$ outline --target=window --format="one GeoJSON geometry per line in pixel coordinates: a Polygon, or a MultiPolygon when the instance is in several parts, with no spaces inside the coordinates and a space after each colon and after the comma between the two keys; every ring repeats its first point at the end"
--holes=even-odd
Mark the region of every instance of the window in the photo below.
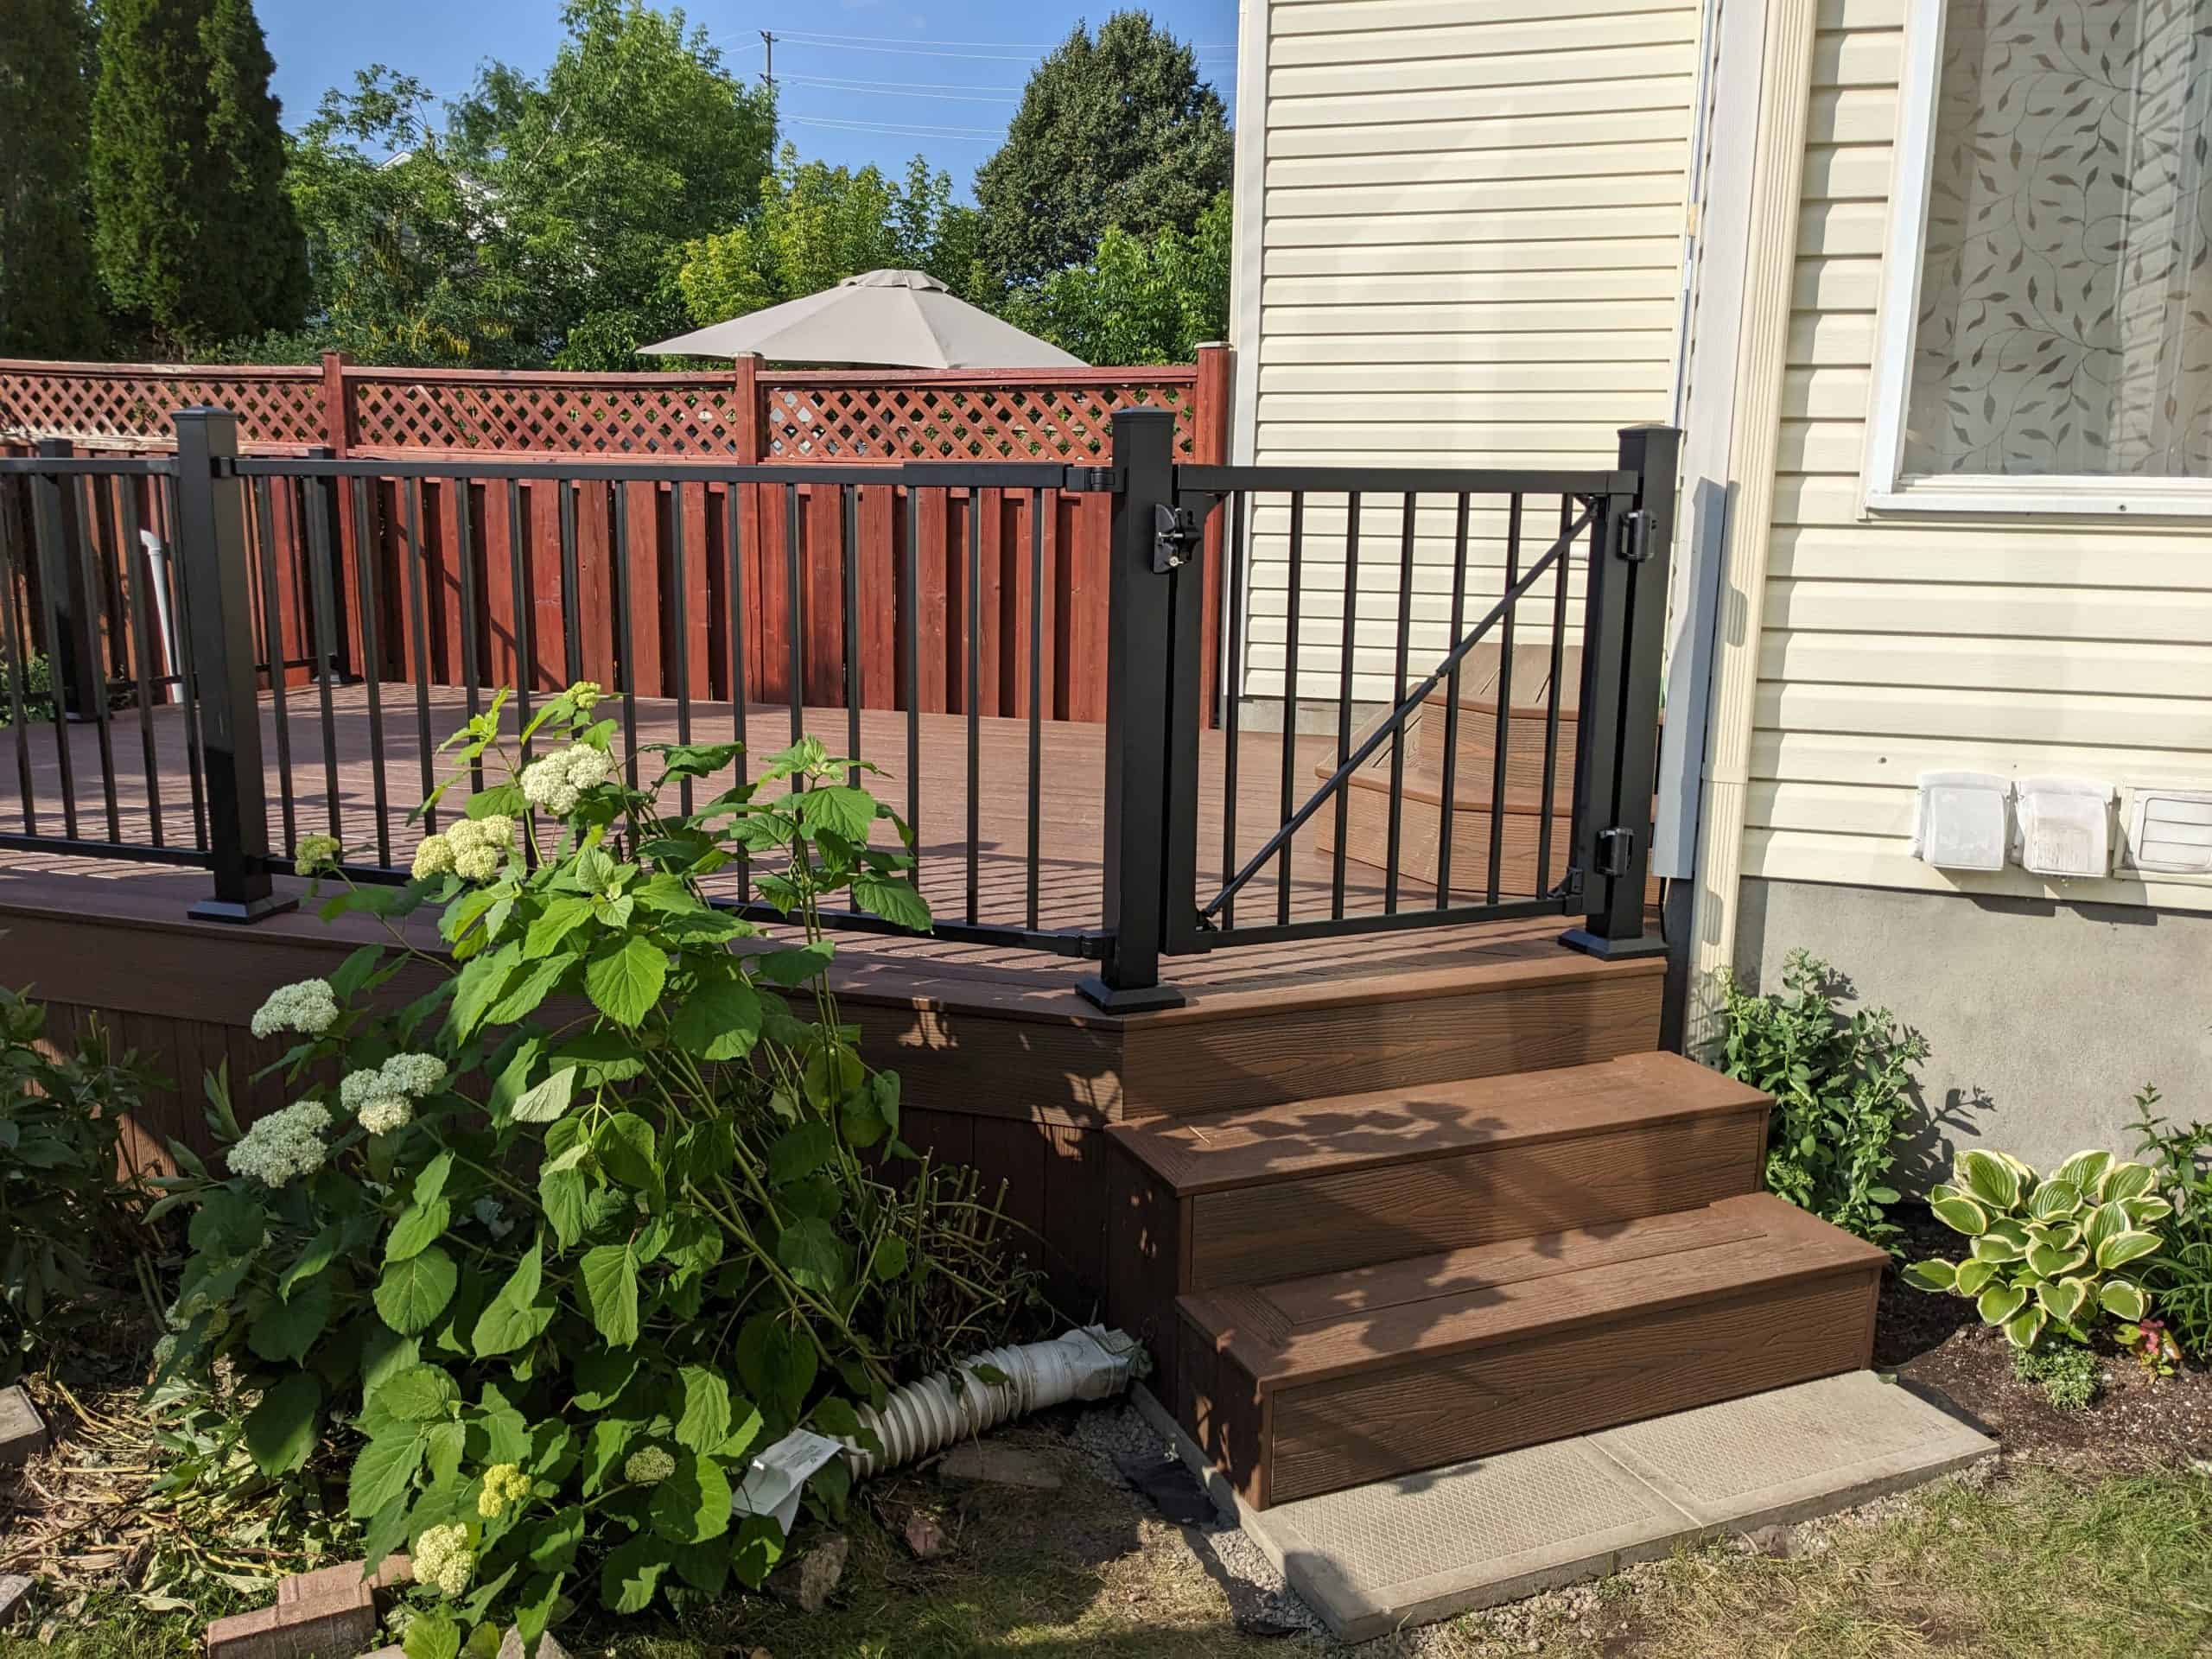
{"type": "Polygon", "coordinates": [[[2212,114],[2212,0],[1913,0],[1907,35],[1898,157],[1865,483],[1872,509],[2212,513],[2212,166],[2208,166],[2208,116],[2212,114]]]}

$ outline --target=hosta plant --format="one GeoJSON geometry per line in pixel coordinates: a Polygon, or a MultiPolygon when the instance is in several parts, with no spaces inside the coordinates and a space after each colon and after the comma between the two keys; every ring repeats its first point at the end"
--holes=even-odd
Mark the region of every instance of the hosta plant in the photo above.
{"type": "MultiPolygon", "coordinates": [[[[325,908],[381,919],[394,948],[364,948],[328,977],[272,990],[255,1029],[298,1038],[281,1064],[295,1100],[247,1127],[213,1088],[219,1168],[182,1150],[168,1200],[193,1212],[167,1375],[230,1378],[247,1402],[241,1440],[262,1478],[307,1479],[330,1465],[371,1564],[404,1548],[430,1605],[409,1633],[410,1655],[449,1659],[486,1624],[517,1623],[529,1642],[578,1599],[623,1612],[762,1578],[784,1542],[773,1520],[732,1512],[752,1454],[797,1425],[868,1443],[856,1408],[924,1370],[1009,1335],[1036,1285],[969,1173],[938,1169],[901,1143],[899,1080],[865,1064],[824,977],[835,950],[820,915],[828,894],[910,924],[928,917],[908,880],[905,828],[854,781],[858,769],[807,739],[688,814],[664,814],[661,798],[730,766],[729,747],[671,747],[646,755],[647,785],[626,783],[587,685],[551,702],[520,735],[503,729],[503,698],[455,738],[456,779],[484,777],[455,822],[425,841],[403,888],[345,887],[325,908]],[[702,881],[740,855],[793,926],[779,938],[710,903],[702,881]],[[439,908],[441,952],[398,925],[423,906],[439,908]]],[[[834,1459],[813,1479],[810,1504],[841,1506],[847,1465],[834,1459]]],[[[298,849],[308,871],[337,868],[342,849],[313,838],[298,849]]]]}
{"type": "Polygon", "coordinates": [[[1971,1240],[1967,1255],[1957,1262],[1931,1258],[1904,1269],[1908,1282],[1971,1298],[1984,1322],[1999,1326],[2014,1346],[2031,1349],[2050,1330],[2084,1343],[2105,1322],[2131,1328],[2150,1311],[2139,1275],[2160,1247],[2159,1236],[2147,1229],[2170,1212],[2167,1202],[2151,1192],[2152,1171],[2101,1150],[2080,1152],[2044,1177],[2010,1154],[1978,1149],[1963,1154],[1954,1168],[1955,1182],[1936,1186],[1929,1205],[1939,1221],[1971,1240]]]}

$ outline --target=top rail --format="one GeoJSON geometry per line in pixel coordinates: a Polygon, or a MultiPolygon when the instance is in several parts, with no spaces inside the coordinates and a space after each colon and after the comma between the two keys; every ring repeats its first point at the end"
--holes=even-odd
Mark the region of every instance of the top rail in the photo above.
{"type": "Polygon", "coordinates": [[[1181,490],[1207,494],[1249,492],[1362,493],[1365,494],[1548,494],[1589,497],[1634,491],[1637,479],[1632,472],[1597,470],[1268,466],[1227,466],[1183,464],[1176,468],[1176,485],[1181,490]]]}
{"type": "MultiPolygon", "coordinates": [[[[607,482],[905,485],[1006,489],[1103,490],[1112,487],[1107,469],[1058,462],[1007,462],[1004,461],[842,463],[619,461],[600,458],[559,461],[503,459],[495,454],[406,459],[387,454],[343,458],[241,455],[223,463],[222,474],[232,477],[556,480],[607,482]]],[[[114,470],[112,464],[89,464],[81,470],[114,470]]],[[[48,471],[52,462],[14,470],[48,471]]]]}

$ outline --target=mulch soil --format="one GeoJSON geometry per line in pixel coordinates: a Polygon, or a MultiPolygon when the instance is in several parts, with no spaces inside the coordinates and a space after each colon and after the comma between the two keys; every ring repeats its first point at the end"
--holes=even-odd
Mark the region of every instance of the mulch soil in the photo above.
{"type": "MultiPolygon", "coordinates": [[[[1885,1279],[1879,1306],[1873,1363],[1919,1388],[1934,1391],[2001,1442],[2002,1456],[2095,1473],[2154,1468],[2212,1457],[2212,1370],[2187,1367],[2163,1379],[2145,1372],[2132,1356],[2113,1347],[2100,1351],[2102,1388],[2085,1410],[2061,1410],[2050,1404],[2038,1388],[2014,1378],[2012,1348],[1999,1332],[1980,1322],[1969,1300],[1955,1295],[1924,1292],[1905,1283],[1892,1271],[1885,1279]]],[[[1905,1228],[1907,1260],[1959,1257],[1961,1239],[1922,1211],[1892,1215],[1905,1228]]]]}

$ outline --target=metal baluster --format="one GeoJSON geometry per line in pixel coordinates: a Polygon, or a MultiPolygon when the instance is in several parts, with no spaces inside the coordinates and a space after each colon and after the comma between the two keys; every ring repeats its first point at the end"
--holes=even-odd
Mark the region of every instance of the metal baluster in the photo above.
{"type": "MultiPolygon", "coordinates": [[[[423,480],[416,478],[408,480],[405,532],[410,613],[413,645],[418,764],[423,800],[429,802],[435,786],[434,746],[431,734],[429,687],[432,674],[427,612],[427,554],[421,539],[423,499],[423,480]]],[[[423,820],[425,835],[436,833],[437,819],[435,806],[425,807],[423,820]]]]}
{"type": "MultiPolygon", "coordinates": [[[[472,485],[464,476],[450,480],[454,499],[457,561],[461,616],[462,677],[465,683],[465,707],[472,722],[480,712],[483,659],[479,636],[480,623],[476,588],[472,485]]],[[[484,786],[484,772],[480,755],[470,762],[471,792],[480,791],[484,786]]]]}
{"type": "Polygon", "coordinates": [[[40,600],[49,673],[48,681],[66,838],[79,840],[75,791],[74,760],[67,730],[68,708],[73,692],[79,690],[83,671],[74,653],[65,657],[60,607],[71,563],[65,517],[67,504],[67,481],[59,474],[33,474],[35,538],[41,568],[40,600]]]}
{"type": "Polygon", "coordinates": [[[371,480],[358,477],[349,480],[354,522],[362,673],[371,752],[371,779],[378,863],[388,868],[393,864],[381,687],[385,666],[381,641],[381,599],[378,570],[382,549],[373,532],[373,520],[368,506],[371,480]]]}
{"type": "MultiPolygon", "coordinates": [[[[1340,766],[1351,749],[1351,712],[1356,668],[1358,562],[1361,524],[1361,495],[1354,491],[1348,495],[1344,580],[1340,652],[1336,760],[1340,766]]],[[[1344,915],[1350,785],[1334,792],[1334,849],[1332,860],[1331,907],[1332,918],[1344,915]]]]}
{"type": "Polygon", "coordinates": [[[918,596],[919,486],[908,486],[903,591],[900,596],[900,623],[904,645],[904,695],[906,719],[906,818],[914,861],[911,874],[917,892],[920,891],[921,867],[920,830],[920,769],[918,639],[918,596]]]}
{"type": "MultiPolygon", "coordinates": [[[[333,837],[343,841],[336,746],[333,684],[337,649],[333,615],[334,606],[329,577],[333,555],[330,541],[329,480],[319,477],[302,479],[298,499],[305,517],[309,580],[307,585],[311,615],[328,831],[333,837]]],[[[297,844],[288,841],[284,852],[295,853],[297,844]]]]}
{"type": "MultiPolygon", "coordinates": [[[[671,613],[674,634],[677,735],[679,745],[690,745],[692,737],[688,631],[688,568],[683,524],[683,486],[681,480],[671,483],[670,490],[671,544],[674,594],[671,613]]],[[[693,780],[687,775],[679,780],[679,810],[688,817],[694,810],[693,780]]]]}
{"type": "MultiPolygon", "coordinates": [[[[152,716],[151,628],[143,572],[150,571],[152,560],[142,545],[136,481],[124,479],[118,490],[121,537],[116,546],[118,561],[127,577],[131,655],[139,718],[143,779],[146,791],[152,845],[158,849],[166,845],[159,777],[157,747],[152,716]]],[[[0,576],[0,594],[6,592],[4,576],[0,576]]]]}
{"type": "Polygon", "coordinates": [[[99,544],[102,530],[112,530],[99,506],[97,482],[87,477],[70,483],[73,495],[80,483],[85,495],[77,517],[81,529],[78,549],[86,605],[83,613],[83,645],[89,678],[93,688],[92,710],[100,766],[105,821],[111,842],[120,842],[122,837],[114,759],[107,665],[100,658],[99,634],[100,621],[105,619],[107,587],[99,544]]]}
{"type": "Polygon", "coordinates": [[[632,612],[632,603],[629,574],[626,486],[618,482],[611,486],[612,570],[626,753],[625,775],[631,787],[637,788],[639,780],[636,704],[636,663],[632,612]]]}
{"type": "MultiPolygon", "coordinates": [[[[1304,524],[1304,492],[1293,491],[1291,498],[1287,569],[1286,640],[1281,762],[1279,829],[1288,825],[1294,810],[1296,760],[1298,657],[1304,524]]],[[[1291,875],[1289,844],[1287,841],[1277,855],[1277,924],[1281,925],[1289,921],[1291,875]]]]}
{"type": "MultiPolygon", "coordinates": [[[[516,671],[515,697],[518,730],[527,730],[532,716],[532,694],[535,674],[534,647],[534,585],[530,560],[527,556],[520,480],[507,480],[507,537],[510,554],[510,586],[513,611],[511,631],[516,671]]],[[[518,741],[519,758],[525,766],[532,758],[533,741],[526,737],[518,741]]]]}
{"type": "Polygon", "coordinates": [[[165,563],[179,649],[175,671],[178,677],[177,693],[183,717],[188,785],[192,801],[194,846],[204,850],[209,847],[207,813],[202,765],[197,672],[193,666],[191,606],[175,554],[177,526],[181,517],[177,480],[173,476],[162,479],[157,498],[163,509],[161,525],[173,555],[165,563]]]}
{"type": "MultiPolygon", "coordinates": [[[[804,734],[804,685],[805,613],[798,486],[795,482],[785,484],[786,599],[789,716],[791,741],[796,745],[804,734]]],[[[804,788],[804,779],[794,779],[793,788],[804,788]]]]}
{"type": "MultiPolygon", "coordinates": [[[[1561,707],[1564,639],[1567,620],[1568,582],[1573,562],[1569,549],[1554,563],[1554,599],[1537,855],[1536,896],[1544,897],[1551,892],[1551,859],[1561,707]]],[[[1572,495],[1561,495],[1559,536],[1566,537],[1573,525],[1574,499],[1572,495]]]]}
{"type": "MultiPolygon", "coordinates": [[[[1452,863],[1459,702],[1464,658],[1453,658],[1447,677],[1440,807],[1436,905],[1440,909],[1448,906],[1452,863]]],[[[1449,625],[1451,648],[1456,651],[1463,630],[1470,517],[1470,496],[1462,491],[1456,499],[1453,565],[1449,625]]],[[[1502,804],[1493,801],[1493,817],[1502,804]]]]}
{"type": "Polygon", "coordinates": [[[1039,926],[1039,903],[1043,621],[1044,538],[1045,494],[1041,488],[1032,491],[1030,508],[1031,530],[1027,781],[1027,852],[1026,906],[1027,926],[1034,931],[1039,926]]]}
{"type": "Polygon", "coordinates": [[[971,486],[968,493],[968,567],[966,599],[967,647],[966,912],[969,923],[977,920],[979,893],[980,791],[980,637],[982,620],[980,602],[982,492],[971,486]]]}
{"type": "Polygon", "coordinates": [[[293,791],[288,707],[287,670],[276,546],[273,486],[269,477],[253,478],[249,499],[254,513],[254,530],[260,554],[261,625],[271,699],[281,821],[286,847],[296,843],[296,807],[293,791]]]}
{"type": "MultiPolygon", "coordinates": [[[[1406,696],[1410,644],[1410,622],[1417,507],[1415,493],[1408,491],[1403,498],[1393,708],[1403,705],[1406,696]]],[[[1395,914],[1397,908],[1402,844],[1404,770],[1404,725],[1402,721],[1392,733],[1386,856],[1384,913],[1395,914]]]]}
{"type": "MultiPolygon", "coordinates": [[[[1227,652],[1223,685],[1223,717],[1225,737],[1222,880],[1224,886],[1234,877],[1238,798],[1239,743],[1243,609],[1245,527],[1248,492],[1238,490],[1230,498],[1230,525],[1224,552],[1228,583],[1226,627],[1227,652]]],[[[1234,895],[1222,910],[1220,925],[1225,932],[1234,927],[1234,895]]]]}
{"type": "Polygon", "coordinates": [[[563,477],[557,485],[556,510],[562,571],[562,606],[565,677],[570,686],[579,683],[583,677],[581,610],[581,581],[575,493],[573,481],[563,477]]]}
{"type": "MultiPolygon", "coordinates": [[[[1503,825],[1506,813],[1508,766],[1511,725],[1513,654],[1516,606],[1509,606],[1500,620],[1500,668],[1496,687],[1497,707],[1493,743],[1492,798],[1486,893],[1490,904],[1500,902],[1503,825]]],[[[1510,499],[1503,588],[1510,592],[1516,582],[1522,523],[1522,498],[1517,492],[1510,499]]]]}
{"type": "MultiPolygon", "coordinates": [[[[847,706],[848,757],[858,760],[861,746],[861,683],[860,649],[856,486],[848,484],[841,487],[841,584],[843,612],[844,700],[847,706]]],[[[848,785],[857,788],[861,775],[857,764],[848,769],[848,785]]]]}
{"type": "Polygon", "coordinates": [[[24,639],[29,590],[26,561],[19,556],[22,547],[20,497],[13,486],[0,484],[0,606],[3,606],[11,732],[16,755],[24,835],[37,836],[39,832],[25,705],[24,672],[29,655],[24,639]]]}
{"type": "MultiPolygon", "coordinates": [[[[734,760],[736,785],[744,786],[748,776],[747,706],[748,691],[745,647],[742,512],[740,491],[751,486],[732,482],[727,490],[725,510],[729,620],[728,627],[730,657],[728,688],[732,704],[733,740],[739,747],[734,760]]],[[[749,851],[741,845],[738,851],[739,894],[741,902],[749,902],[751,895],[749,851]]]]}

